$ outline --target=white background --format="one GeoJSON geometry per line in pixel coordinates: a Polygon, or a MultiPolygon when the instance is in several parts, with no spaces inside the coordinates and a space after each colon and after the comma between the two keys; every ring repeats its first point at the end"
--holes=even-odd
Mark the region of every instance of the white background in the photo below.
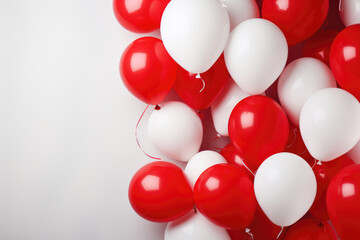
{"type": "Polygon", "coordinates": [[[128,204],[127,191],[129,180],[139,167],[151,161],[139,149],[136,143],[134,133],[135,124],[146,106],[129,94],[121,82],[118,70],[118,64],[122,52],[127,45],[139,36],[123,29],[117,22],[113,14],[112,0],[0,0],[0,240],[65,240],[80,239],[88,240],[139,239],[143,240],[162,239],[165,225],[147,222],[136,215],[128,204]]]}

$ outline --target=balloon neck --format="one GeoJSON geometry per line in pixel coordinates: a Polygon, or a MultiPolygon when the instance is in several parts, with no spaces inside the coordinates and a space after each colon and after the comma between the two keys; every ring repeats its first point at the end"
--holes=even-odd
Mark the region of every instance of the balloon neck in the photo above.
{"type": "Polygon", "coordinates": [[[343,4],[342,0],[340,0],[339,3],[339,11],[342,11],[343,9],[343,4]]]}
{"type": "Polygon", "coordinates": [[[252,234],[250,229],[248,228],[246,228],[245,231],[251,238],[251,240],[254,240],[253,234],[252,234]]]}
{"type": "Polygon", "coordinates": [[[196,76],[196,79],[201,79],[200,73],[199,72],[196,76]]]}
{"type": "Polygon", "coordinates": [[[155,110],[160,110],[162,108],[158,105],[156,105],[155,108],[155,110]]]}

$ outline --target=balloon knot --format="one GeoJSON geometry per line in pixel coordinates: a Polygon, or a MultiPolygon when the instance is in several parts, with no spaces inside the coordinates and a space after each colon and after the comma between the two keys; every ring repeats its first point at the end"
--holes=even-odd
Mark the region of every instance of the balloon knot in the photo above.
{"type": "Polygon", "coordinates": [[[196,76],[196,79],[201,79],[200,73],[199,72],[196,76]]]}
{"type": "Polygon", "coordinates": [[[158,105],[156,105],[155,108],[155,110],[160,110],[162,108],[158,105]]]}

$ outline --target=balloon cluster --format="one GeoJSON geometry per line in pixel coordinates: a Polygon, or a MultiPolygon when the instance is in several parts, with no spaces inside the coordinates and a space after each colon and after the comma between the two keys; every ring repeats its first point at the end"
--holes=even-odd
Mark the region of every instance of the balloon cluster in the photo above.
{"type": "Polygon", "coordinates": [[[196,239],[202,240],[241,239],[297,239],[330,240],[334,239],[351,240],[360,239],[360,164],[360,117],[360,20],[359,0],[216,0],[114,0],[113,5],[116,18],[124,28],[137,33],[145,33],[160,29],[161,38],[143,37],[132,42],[123,53],[120,63],[120,75],[127,89],[137,98],[150,105],[156,105],[148,121],[148,134],[153,145],[168,158],[188,163],[184,170],[172,163],[164,161],[151,162],[136,172],[129,185],[129,200],[134,210],[145,219],[156,222],[169,222],[165,232],[165,240],[196,239]],[[217,133],[225,138],[229,137],[230,143],[219,152],[207,150],[199,152],[204,136],[203,123],[196,111],[211,108],[212,119],[217,133]],[[172,88],[183,101],[162,102],[172,88]]]}

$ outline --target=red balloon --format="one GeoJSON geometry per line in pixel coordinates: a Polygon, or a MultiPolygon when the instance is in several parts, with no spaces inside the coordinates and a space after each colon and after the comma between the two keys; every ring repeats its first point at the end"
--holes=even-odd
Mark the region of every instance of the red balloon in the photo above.
{"type": "Polygon", "coordinates": [[[246,161],[236,149],[232,143],[230,143],[224,147],[220,152],[221,155],[225,158],[228,163],[237,167],[241,169],[252,181],[253,183],[254,179],[254,176],[249,170],[246,164],[246,161]]]}
{"type": "Polygon", "coordinates": [[[351,240],[360,239],[360,165],[353,165],[345,168],[338,173],[329,184],[326,199],[328,213],[331,221],[337,233],[342,240],[351,240]]]}
{"type": "Polygon", "coordinates": [[[330,63],[331,69],[340,87],[348,91],[354,95],[360,101],[360,57],[359,53],[360,49],[360,24],[356,25],[352,25],[346,28],[340,32],[333,42],[330,52],[330,63]]]}
{"type": "Polygon", "coordinates": [[[166,96],[170,91],[175,81],[177,69],[177,65],[168,54],[161,40],[151,37],[144,37],[136,40],[127,47],[123,53],[120,63],[120,72],[122,80],[129,91],[135,96],[146,103],[154,105],[159,104],[166,96]]]}
{"type": "Polygon", "coordinates": [[[306,39],[316,32],[322,25],[328,13],[329,1],[330,0],[264,0],[262,7],[262,17],[271,21],[277,25],[283,32],[287,40],[289,46],[294,45],[306,39]]]}
{"type": "Polygon", "coordinates": [[[342,169],[348,166],[355,164],[350,158],[344,155],[336,159],[328,162],[321,162],[321,164],[316,164],[313,168],[314,173],[316,177],[317,183],[317,192],[316,197],[312,206],[310,209],[310,213],[316,218],[323,220],[328,220],[329,218],[326,207],[326,192],[329,184],[333,177],[342,169]]]}
{"type": "Polygon", "coordinates": [[[207,71],[201,74],[201,79],[196,77],[198,75],[186,71],[186,70],[180,67],[178,71],[176,80],[174,85],[174,89],[183,101],[192,108],[202,110],[207,108],[213,103],[220,93],[225,86],[230,76],[227,70],[224,59],[222,54],[212,67],[207,71]]]}
{"type": "Polygon", "coordinates": [[[329,0],[329,8],[327,17],[323,25],[323,28],[326,29],[332,29],[340,31],[341,30],[345,27],[341,19],[340,14],[339,8],[340,8],[339,4],[341,0],[329,0]]]}
{"type": "Polygon", "coordinates": [[[288,140],[287,145],[285,151],[288,152],[293,153],[301,157],[308,162],[311,167],[315,162],[314,158],[311,155],[308,151],[305,145],[300,132],[299,128],[295,127],[296,126],[291,126],[290,128],[288,140]]]}
{"type": "Polygon", "coordinates": [[[330,48],[333,41],[339,32],[335,30],[324,30],[317,33],[306,41],[303,50],[303,54],[302,52],[303,57],[312,57],[322,61],[328,65],[329,65],[330,48]]]}
{"type": "Polygon", "coordinates": [[[257,208],[253,219],[251,224],[247,228],[248,233],[244,230],[234,230],[228,231],[230,236],[232,240],[241,240],[245,239],[265,240],[280,240],[285,232],[287,228],[282,229],[281,227],[274,224],[270,221],[261,209],[257,203],[257,208]]]}
{"type": "Polygon", "coordinates": [[[141,216],[149,221],[158,222],[167,222],[172,221],[182,216],[192,209],[193,209],[194,205],[192,190],[181,169],[172,163],[159,161],[147,164],[137,171],[130,182],[128,194],[131,206],[141,216]]]}
{"type": "Polygon", "coordinates": [[[194,186],[194,198],[197,209],[212,222],[222,227],[229,229],[242,229],[247,227],[252,221],[256,207],[256,201],[252,181],[238,168],[228,164],[217,164],[204,171],[199,177],[194,186]]]}
{"type": "Polygon", "coordinates": [[[243,157],[247,160],[247,164],[253,171],[257,169],[264,160],[275,153],[282,152],[285,148],[287,143],[289,132],[289,124],[285,113],[280,106],[280,105],[270,98],[257,95],[259,96],[250,96],[240,101],[233,110],[230,117],[228,126],[230,139],[233,144],[243,157]]]}
{"type": "Polygon", "coordinates": [[[308,219],[303,219],[299,221],[290,227],[287,231],[283,239],[284,240],[336,240],[338,239],[336,233],[328,222],[323,222],[316,219],[310,218],[306,218],[308,219]]]}
{"type": "Polygon", "coordinates": [[[113,0],[113,7],[114,13],[119,23],[128,30],[134,32],[139,33],[143,33],[150,32],[156,30],[160,27],[160,23],[163,12],[170,0],[113,0]]]}

